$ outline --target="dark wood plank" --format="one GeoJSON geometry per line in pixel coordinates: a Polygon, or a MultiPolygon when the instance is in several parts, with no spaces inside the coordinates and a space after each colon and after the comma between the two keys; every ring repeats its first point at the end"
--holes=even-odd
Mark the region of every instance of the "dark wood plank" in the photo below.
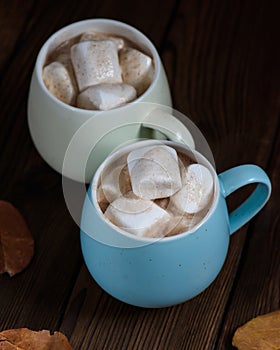
{"type": "MultiPolygon", "coordinates": [[[[61,184],[61,176],[48,167],[42,160],[34,148],[27,128],[26,117],[28,88],[35,59],[40,47],[52,31],[63,25],[62,20],[65,16],[65,4],[61,4],[47,1],[39,1],[34,4],[28,22],[24,23],[22,30],[20,44],[16,47],[17,55],[12,55],[1,81],[1,126],[0,131],[1,137],[0,170],[1,178],[0,193],[2,198],[12,201],[23,213],[30,227],[35,239],[35,256],[29,268],[19,275],[11,279],[6,276],[1,276],[0,301],[0,328],[27,327],[35,329],[48,328],[52,330],[56,330],[67,303],[68,297],[81,263],[78,229],[67,210],[64,200],[61,184]]],[[[69,21],[76,11],[69,5],[69,21]]]]}
{"type": "MultiPolygon", "coordinates": [[[[174,64],[171,72],[172,88],[176,106],[182,106],[183,111],[192,118],[203,131],[211,146],[216,160],[217,169],[221,170],[245,162],[253,162],[264,167],[268,166],[269,155],[273,145],[273,140],[278,137],[277,128],[279,105],[279,90],[276,83],[279,78],[279,51],[276,55],[277,37],[279,33],[276,28],[277,5],[274,1],[274,7],[269,7],[263,2],[257,7],[248,1],[240,3],[236,2],[212,3],[208,6],[191,6],[189,2],[181,13],[180,21],[174,22],[181,27],[172,35],[181,43],[179,47],[170,46],[172,50],[168,53],[168,61],[174,64]],[[182,57],[180,62],[180,51],[184,50],[182,42],[190,47],[182,57]],[[191,13],[192,24],[188,22],[185,13],[191,13]],[[177,75],[186,79],[176,79],[177,75]],[[177,38],[181,34],[181,40],[177,38]]],[[[231,238],[231,244],[227,260],[221,274],[215,283],[219,287],[211,296],[211,287],[205,294],[208,306],[208,314],[217,316],[210,322],[201,309],[199,321],[204,318],[197,333],[197,324],[188,327],[190,334],[197,334],[185,348],[199,348],[204,341],[204,349],[212,349],[215,343],[219,324],[223,327],[223,310],[226,306],[237,271],[236,267],[244,262],[241,258],[243,251],[247,226],[231,238]],[[205,341],[198,339],[203,331],[205,341]]],[[[229,343],[221,342],[216,349],[228,349],[229,343]]],[[[251,262],[253,266],[257,266],[259,260],[252,253],[251,262]]],[[[240,194],[231,199],[233,205],[240,201],[240,194]]],[[[239,310],[234,303],[233,310],[239,310]]],[[[265,255],[267,260],[270,255],[265,255]]],[[[254,225],[250,231],[254,231],[254,225]]]]}
{"type": "Polygon", "coordinates": [[[248,239],[245,246],[245,251],[242,258],[242,265],[239,269],[227,310],[226,316],[221,328],[221,334],[217,345],[217,349],[231,348],[230,344],[235,330],[253,317],[276,310],[280,308],[280,239],[279,234],[280,230],[279,203],[280,190],[279,181],[280,158],[279,157],[280,148],[279,127],[278,130],[278,138],[274,148],[273,157],[270,159],[268,172],[271,178],[273,189],[271,199],[263,211],[258,216],[256,220],[249,226],[248,239]]]}
{"type": "Polygon", "coordinates": [[[168,29],[169,23],[173,18],[173,14],[176,10],[178,1],[174,0],[163,1],[159,0],[154,0],[148,3],[145,1],[137,1],[123,0],[119,2],[109,0],[105,0],[99,5],[96,15],[101,18],[111,18],[122,21],[135,27],[141,31],[151,39],[158,49],[164,41],[167,29],[168,29]]]}
{"type": "Polygon", "coordinates": [[[30,226],[35,239],[35,255],[29,266],[26,270],[12,278],[5,276],[0,277],[1,290],[0,305],[1,312],[0,317],[0,328],[3,329],[22,327],[28,327],[32,329],[47,329],[56,330],[59,325],[60,316],[64,311],[69,294],[80,262],[76,260],[80,255],[77,230],[70,216],[63,205],[63,198],[60,190],[54,191],[49,195],[45,195],[49,201],[47,204],[41,195],[43,190],[38,187],[38,194],[28,199],[23,211],[30,226]],[[63,217],[63,230],[61,220],[63,217]],[[62,234],[67,231],[68,234],[62,234]]]}
{"type": "Polygon", "coordinates": [[[9,64],[9,60],[11,56],[17,54],[14,51],[17,46],[20,45],[21,35],[23,28],[27,21],[32,7],[35,1],[26,1],[22,2],[21,0],[12,0],[10,1],[0,1],[0,14],[1,41],[0,62],[0,75],[4,74],[6,68],[9,64]]]}
{"type": "Polygon", "coordinates": [[[168,69],[168,75],[171,83],[175,107],[190,117],[204,133],[214,153],[217,167],[220,171],[240,163],[254,161],[261,165],[265,165],[265,159],[262,149],[266,149],[268,140],[272,140],[276,125],[275,110],[277,80],[279,76],[279,69],[276,63],[279,56],[279,50],[277,46],[277,37],[280,33],[274,16],[280,4],[275,0],[269,7],[265,1],[258,1],[258,6],[252,1],[203,2],[183,2],[174,21],[174,26],[167,40],[167,47],[163,54],[171,65],[168,69]],[[249,149],[244,150],[245,144],[251,144],[249,149]],[[257,158],[259,151],[264,162],[257,158]],[[265,135],[268,129],[269,135],[265,135]]]}
{"type": "MultiPolygon", "coordinates": [[[[2,198],[12,201],[22,212],[30,226],[35,239],[35,256],[29,268],[21,274],[10,279],[6,276],[1,277],[0,302],[1,306],[0,323],[0,329],[27,326],[36,329],[44,328],[57,329],[61,314],[65,309],[67,298],[80,265],[81,259],[79,244],[78,230],[66,208],[61,187],[61,177],[47,166],[38,155],[32,144],[27,127],[26,118],[28,88],[35,59],[40,47],[51,32],[56,29],[65,14],[65,8],[63,4],[57,4],[46,1],[33,2],[25,1],[25,7],[33,5],[29,19],[22,24],[20,41],[16,48],[16,55],[11,55],[6,69],[1,80],[1,126],[0,130],[1,138],[0,169],[1,179],[0,192],[2,198]]],[[[8,24],[12,27],[14,13],[9,12],[11,19],[8,24]]],[[[1,18],[4,17],[5,13],[1,13],[1,18]]]]}

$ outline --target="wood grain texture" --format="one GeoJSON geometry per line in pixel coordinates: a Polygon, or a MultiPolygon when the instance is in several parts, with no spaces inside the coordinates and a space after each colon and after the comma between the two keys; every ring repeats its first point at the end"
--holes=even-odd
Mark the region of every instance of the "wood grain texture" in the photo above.
{"type": "MultiPolygon", "coordinates": [[[[0,330],[17,327],[27,327],[37,330],[41,329],[60,330],[66,334],[75,350],[123,349],[230,350],[232,335],[237,327],[257,315],[279,308],[280,291],[279,218],[279,112],[280,108],[279,73],[279,2],[275,0],[270,2],[249,0],[211,1],[195,0],[167,1],[151,0],[147,11],[147,3],[124,0],[72,1],[67,3],[47,0],[31,1],[32,0],[0,2],[0,34],[3,38],[3,49],[0,55],[0,124],[0,199],[10,200],[23,214],[35,239],[35,256],[31,264],[24,272],[12,278],[0,276],[0,330]],[[39,156],[33,145],[27,128],[26,115],[28,92],[32,71],[38,51],[46,39],[55,31],[71,22],[94,17],[114,18],[132,24],[150,37],[159,51],[169,79],[175,108],[190,117],[203,132],[211,147],[219,172],[241,163],[256,163],[269,172],[273,185],[273,194],[265,209],[253,220],[231,237],[228,255],[223,269],[212,285],[197,297],[183,304],[169,308],[148,310],[130,306],[116,300],[103,291],[91,278],[82,261],[79,240],[79,229],[71,218],[64,201],[60,175],[51,169],[39,156]]],[[[229,201],[230,208],[236,206],[250,191],[232,195],[229,201]]]]}
{"type": "Polygon", "coordinates": [[[280,229],[279,202],[280,191],[279,180],[280,159],[279,155],[280,147],[280,137],[274,145],[273,156],[269,159],[268,170],[272,183],[273,191],[270,201],[264,209],[250,226],[248,231],[248,239],[245,246],[245,250],[237,276],[229,303],[223,328],[220,335],[218,349],[222,349],[225,344],[229,347],[235,329],[252,318],[262,314],[280,309],[280,267],[279,263],[280,257],[280,239],[279,235],[280,229]]]}
{"type": "Polygon", "coordinates": [[[9,65],[9,61],[17,54],[17,49],[21,44],[21,37],[22,31],[28,21],[33,4],[34,6],[34,1],[29,1],[23,2],[19,0],[15,1],[0,1],[0,11],[1,15],[0,17],[1,39],[0,64],[0,75],[5,74],[5,71],[9,65]]]}

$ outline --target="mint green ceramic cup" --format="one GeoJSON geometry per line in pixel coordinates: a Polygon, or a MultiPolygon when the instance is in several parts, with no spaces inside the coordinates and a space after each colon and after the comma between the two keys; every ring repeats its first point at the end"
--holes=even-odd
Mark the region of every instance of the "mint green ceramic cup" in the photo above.
{"type": "Polygon", "coordinates": [[[89,182],[97,166],[113,150],[120,145],[130,140],[136,140],[144,138],[168,138],[171,131],[177,140],[193,146],[193,139],[184,125],[168,112],[164,117],[158,115],[155,104],[167,106],[171,106],[171,97],[168,83],[162,63],[155,47],[147,37],[136,29],[124,23],[108,19],[90,19],[71,24],[61,29],[50,37],[42,47],[38,55],[32,77],[28,101],[28,123],[31,136],[38,151],[45,161],[53,168],[67,177],[82,182],[89,182]],[[68,105],[55,98],[47,89],[42,78],[42,69],[49,52],[64,41],[89,30],[111,33],[124,37],[136,43],[139,47],[153,57],[155,72],[153,81],[149,88],[136,100],[124,106],[107,111],[96,111],[79,109],[68,105]],[[67,147],[75,134],[83,125],[90,121],[88,127],[83,129],[84,134],[79,136],[79,142],[69,151],[67,147]],[[91,154],[91,165],[87,167],[86,172],[81,168],[80,159],[81,155],[86,154],[94,149],[95,154],[91,154]],[[67,149],[68,155],[65,168],[63,164],[67,149]],[[94,147],[98,142],[98,148],[94,147]]]}

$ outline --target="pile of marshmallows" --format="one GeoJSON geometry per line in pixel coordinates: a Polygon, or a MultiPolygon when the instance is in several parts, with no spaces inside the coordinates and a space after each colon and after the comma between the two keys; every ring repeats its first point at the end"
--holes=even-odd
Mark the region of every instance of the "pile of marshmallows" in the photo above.
{"type": "Polygon", "coordinates": [[[67,53],[63,52],[58,56],[56,60],[43,68],[43,80],[46,86],[51,93],[60,100],[68,104],[76,106],[83,109],[98,110],[107,110],[118,107],[133,100],[144,92],[151,83],[154,75],[154,68],[152,58],[134,48],[128,46],[127,42],[123,38],[105,35],[104,33],[90,32],[86,32],[81,35],[78,43],[72,45],[67,53]]]}
{"type": "Polygon", "coordinates": [[[97,199],[104,216],[115,225],[122,229],[139,237],[160,237],[173,235],[188,231],[200,222],[207,213],[211,204],[214,184],[212,175],[206,167],[200,164],[194,163],[188,158],[183,158],[178,155],[175,149],[166,145],[153,145],[136,149],[130,152],[123,160],[122,164],[112,166],[104,169],[101,174],[97,192],[97,199]]]}

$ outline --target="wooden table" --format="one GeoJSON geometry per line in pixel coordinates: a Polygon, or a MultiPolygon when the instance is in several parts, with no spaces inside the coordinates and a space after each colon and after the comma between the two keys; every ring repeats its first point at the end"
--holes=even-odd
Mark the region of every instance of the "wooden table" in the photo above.
{"type": "MultiPolygon", "coordinates": [[[[1,0],[0,5],[0,33],[1,37],[0,66],[1,81],[0,90],[1,121],[0,134],[0,197],[11,202],[22,212],[30,227],[36,243],[35,255],[27,270],[11,278],[7,275],[0,276],[0,330],[22,327],[28,327],[35,330],[43,329],[60,330],[66,334],[75,350],[100,349],[231,349],[231,340],[235,329],[253,317],[279,308],[280,285],[279,198],[280,194],[279,173],[280,158],[279,119],[280,96],[279,89],[279,9],[279,1],[232,0],[228,1],[162,0],[141,1],[85,0],[58,1],[42,0],[1,0]],[[174,107],[191,118],[203,132],[213,152],[218,172],[242,163],[256,163],[267,171],[273,183],[273,192],[270,201],[257,217],[231,237],[229,254],[221,273],[209,288],[190,302],[164,309],[142,309],[127,305],[109,296],[93,281],[83,263],[79,240],[79,229],[70,216],[63,197],[61,176],[49,167],[41,158],[32,143],[27,126],[27,99],[32,70],[40,47],[51,34],[63,26],[82,19],[99,17],[119,19],[136,27],[150,37],[159,51],[167,73],[173,95],[174,107]]],[[[229,206],[234,206],[243,196],[237,195],[229,199],[229,206]]]]}

